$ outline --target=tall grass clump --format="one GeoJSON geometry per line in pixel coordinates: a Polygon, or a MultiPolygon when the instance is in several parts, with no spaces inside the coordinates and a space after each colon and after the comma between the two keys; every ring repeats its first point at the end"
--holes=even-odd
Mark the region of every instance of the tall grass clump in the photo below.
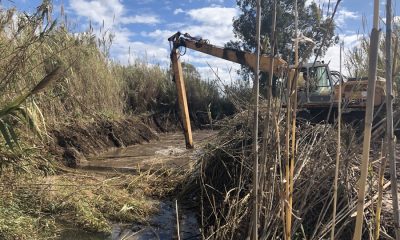
{"type": "Polygon", "coordinates": [[[45,61],[45,69],[55,61],[65,62],[69,67],[67,76],[59,81],[54,87],[45,91],[45,93],[38,97],[39,106],[47,111],[44,114],[51,118],[60,121],[65,121],[65,118],[79,118],[101,114],[109,116],[122,116],[124,109],[124,102],[123,83],[121,78],[115,77],[115,69],[113,65],[99,49],[96,43],[96,38],[91,32],[74,35],[61,28],[54,32],[51,39],[50,37],[46,43],[47,50],[44,56],[45,59],[53,59],[45,61]],[[61,120],[59,116],[65,116],[61,120]]]}
{"type": "Polygon", "coordinates": [[[0,17],[1,26],[0,37],[0,53],[3,57],[0,61],[0,92],[4,93],[0,96],[0,106],[4,106],[39,81],[44,76],[49,75],[57,66],[63,66],[62,72],[53,86],[45,88],[44,92],[30,97],[27,103],[22,104],[27,108],[31,108],[30,112],[46,118],[46,122],[54,123],[63,122],[79,117],[90,116],[97,114],[122,115],[124,106],[124,98],[120,79],[114,78],[112,65],[96,44],[96,38],[91,32],[76,34],[70,32],[62,25],[50,20],[51,3],[43,3],[35,14],[31,16],[19,13],[13,9],[7,10],[1,10],[0,17]]]}
{"type": "MultiPolygon", "coordinates": [[[[117,71],[124,84],[124,95],[126,98],[126,111],[134,113],[149,112],[157,114],[171,114],[178,118],[178,107],[175,82],[170,71],[162,68],[158,65],[150,65],[142,60],[138,59],[132,65],[126,66],[116,66],[117,71]]],[[[228,96],[222,94],[219,90],[219,86],[215,80],[204,81],[201,76],[194,66],[188,63],[182,63],[184,77],[191,119],[198,125],[204,124],[208,123],[207,115],[209,111],[214,119],[220,119],[224,116],[233,114],[235,109],[228,96]]]]}
{"type": "Polygon", "coordinates": [[[206,116],[210,114],[213,119],[222,119],[224,116],[231,115],[236,111],[228,95],[224,95],[220,92],[219,87],[219,81],[211,79],[206,80],[202,79],[201,75],[194,66],[188,63],[182,63],[182,67],[186,86],[187,86],[187,91],[188,103],[190,107],[189,109],[192,119],[199,124],[208,123],[206,116]]]}
{"type": "Polygon", "coordinates": [[[167,112],[172,110],[175,108],[176,98],[176,94],[175,87],[167,71],[158,65],[149,65],[145,60],[137,59],[133,64],[126,66],[116,66],[117,72],[119,72],[119,76],[122,80],[123,78],[126,103],[126,111],[131,112],[140,113],[148,111],[153,112],[167,112]]]}

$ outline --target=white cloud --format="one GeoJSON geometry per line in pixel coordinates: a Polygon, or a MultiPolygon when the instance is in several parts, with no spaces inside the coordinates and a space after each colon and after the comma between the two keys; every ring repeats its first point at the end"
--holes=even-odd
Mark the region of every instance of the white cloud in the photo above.
{"type": "Polygon", "coordinates": [[[238,14],[238,10],[236,8],[216,7],[204,7],[206,8],[193,9],[187,12],[187,13],[192,19],[200,22],[204,24],[213,25],[225,25],[227,24],[232,25],[232,19],[238,14]]]}
{"type": "MultiPolygon", "coordinates": [[[[159,52],[159,56],[164,56],[168,60],[165,62],[169,63],[168,52],[169,51],[166,39],[178,31],[191,34],[193,36],[200,36],[205,39],[209,40],[211,44],[222,46],[227,42],[234,39],[232,23],[232,19],[238,14],[238,10],[235,8],[229,8],[217,6],[211,7],[192,9],[185,12],[188,18],[182,23],[170,23],[165,26],[168,28],[159,29],[149,32],[140,32],[141,36],[149,38],[156,45],[165,47],[167,54],[159,52]]],[[[180,58],[183,61],[194,65],[204,78],[208,78],[215,79],[215,76],[210,66],[215,70],[218,70],[218,74],[223,81],[228,81],[231,77],[235,79],[237,78],[236,70],[240,69],[240,65],[229,61],[188,49],[187,48],[186,54],[180,58]]],[[[176,9],[174,13],[180,13],[182,9],[176,9]]]]}
{"type": "MultiPolygon", "coordinates": [[[[189,18],[189,24],[184,25],[179,29],[184,33],[188,33],[194,36],[200,36],[204,39],[208,39],[211,44],[222,46],[227,42],[234,39],[232,23],[233,18],[239,14],[238,9],[218,6],[212,6],[198,9],[192,9],[186,12],[186,14],[189,18]],[[197,24],[193,24],[194,21],[197,24]]],[[[236,79],[237,77],[236,70],[240,69],[240,65],[232,62],[195,51],[187,50],[186,55],[181,59],[195,65],[204,78],[208,78],[215,79],[215,75],[210,67],[212,67],[216,72],[218,69],[218,75],[226,84],[231,78],[236,79]]],[[[163,32],[165,39],[166,32],[163,32]]],[[[168,33],[169,37],[172,34],[168,33]]]]}
{"type": "Polygon", "coordinates": [[[211,44],[218,45],[223,45],[230,40],[234,39],[232,23],[232,19],[238,14],[238,10],[236,8],[214,7],[207,7],[205,8],[193,9],[186,12],[189,18],[185,23],[169,23],[167,26],[168,30],[162,29],[164,30],[158,29],[152,32],[142,32],[141,35],[158,39],[162,39],[164,40],[174,33],[178,31],[191,34],[193,36],[200,36],[205,39],[209,40],[211,44]]]}
{"type": "MultiPolygon", "coordinates": [[[[129,57],[130,62],[132,63],[133,61],[137,59],[144,60],[148,62],[156,63],[160,64],[164,66],[168,66],[170,61],[169,58],[169,52],[163,47],[158,46],[138,41],[139,42],[131,42],[130,44],[131,54],[129,57]]],[[[119,60],[121,63],[125,63],[128,59],[126,58],[122,58],[121,60],[121,55],[117,55],[119,56],[119,60]]],[[[126,52],[128,51],[123,51],[126,52]]]]}
{"type": "Polygon", "coordinates": [[[111,48],[111,57],[123,64],[134,61],[135,59],[140,58],[149,60],[153,59],[158,62],[166,62],[168,59],[168,54],[167,50],[159,45],[138,41],[134,41],[133,37],[137,35],[131,29],[126,27],[125,25],[132,24],[156,24],[162,22],[157,15],[142,13],[139,15],[130,15],[127,11],[121,0],[71,0],[69,7],[77,16],[89,19],[93,22],[95,26],[100,26],[104,24],[104,28],[112,32],[114,36],[111,48]]]}
{"type": "Polygon", "coordinates": [[[238,15],[238,11],[236,8],[216,7],[207,7],[205,8],[193,9],[187,12],[187,14],[191,19],[193,21],[198,22],[198,24],[192,24],[182,27],[182,31],[190,34],[194,36],[200,36],[206,39],[210,40],[211,43],[217,45],[222,45],[230,40],[234,39],[232,23],[233,18],[238,15]]]}
{"type": "MultiPolygon", "coordinates": [[[[329,64],[331,70],[339,70],[340,68],[340,48],[339,44],[333,46],[328,49],[326,54],[323,58],[323,59],[326,63],[330,63],[330,66],[329,64]]],[[[340,36],[340,39],[344,41],[344,52],[346,52],[351,49],[359,43],[359,35],[355,34],[351,34],[349,35],[344,35],[340,36]]],[[[344,64],[345,60],[345,53],[343,53],[342,63],[344,64]]],[[[344,70],[343,66],[345,65],[342,65],[342,70],[344,70]]]]}
{"type": "MultiPolygon", "coordinates": [[[[158,16],[150,14],[143,13],[139,15],[129,15],[123,1],[119,0],[70,0],[70,8],[77,16],[92,20],[92,22],[98,26],[102,25],[104,20],[105,29],[110,29],[114,35],[113,44],[111,47],[111,55],[113,59],[123,64],[133,63],[137,59],[141,59],[153,63],[157,63],[165,67],[169,67],[169,46],[166,39],[178,31],[187,32],[194,36],[200,35],[204,38],[209,40],[211,44],[223,46],[228,41],[234,39],[232,23],[232,19],[238,14],[238,9],[212,5],[204,8],[192,9],[187,11],[180,8],[174,9],[173,14],[184,13],[186,17],[185,21],[179,22],[164,23],[157,29],[150,31],[143,31],[136,34],[128,24],[147,24],[154,25],[162,23],[158,16]],[[138,40],[137,36],[143,37],[147,40],[138,40]]],[[[218,70],[218,74],[223,81],[228,81],[231,77],[235,79],[237,77],[236,72],[241,66],[222,59],[221,59],[197,52],[188,50],[186,55],[182,57],[182,60],[195,65],[204,78],[216,78],[208,64],[215,70],[218,70]]],[[[222,0],[210,0],[214,2],[222,3],[222,0]]]]}
{"type": "Polygon", "coordinates": [[[70,7],[78,16],[85,17],[91,20],[95,23],[100,24],[104,24],[106,28],[111,28],[119,24],[133,24],[137,23],[144,24],[153,24],[161,22],[158,17],[152,14],[128,15],[124,6],[120,0],[91,0],[93,1],[85,0],[70,0],[70,7]]]}
{"type": "Polygon", "coordinates": [[[158,30],[156,30],[152,32],[141,32],[141,36],[148,37],[154,39],[155,41],[159,41],[164,42],[171,36],[175,33],[176,33],[176,31],[164,30],[156,29],[158,30]]]}
{"type": "Polygon", "coordinates": [[[215,27],[211,26],[203,26],[199,25],[201,26],[192,26],[184,27],[181,31],[186,32],[194,36],[200,36],[204,39],[208,39],[209,40],[211,44],[216,45],[222,46],[227,42],[234,39],[233,33],[231,28],[227,27],[221,27],[216,31],[215,32],[215,27]]]}
{"type": "Polygon", "coordinates": [[[343,8],[338,11],[337,16],[335,20],[336,24],[340,27],[346,24],[346,21],[350,19],[356,20],[361,18],[360,14],[356,12],[350,11],[344,8],[343,8]]]}
{"type": "Polygon", "coordinates": [[[122,64],[133,63],[137,59],[145,60],[149,62],[153,62],[162,64],[168,67],[169,59],[169,53],[167,49],[162,45],[149,42],[135,41],[131,39],[136,35],[127,28],[120,28],[113,31],[115,35],[111,49],[111,57],[115,60],[122,64]]]}
{"type": "Polygon", "coordinates": [[[137,15],[133,16],[123,17],[119,20],[122,24],[133,24],[137,23],[148,24],[155,24],[160,22],[159,18],[157,16],[151,15],[137,15]]]}
{"type": "Polygon", "coordinates": [[[181,13],[185,12],[182,10],[184,9],[178,8],[174,10],[173,14],[176,15],[180,13],[181,13]]]}
{"type": "Polygon", "coordinates": [[[96,1],[78,0],[70,0],[70,8],[79,16],[85,17],[99,24],[105,23],[106,27],[111,27],[114,22],[114,17],[117,19],[122,16],[124,9],[122,3],[118,0],[100,0],[96,1]]]}

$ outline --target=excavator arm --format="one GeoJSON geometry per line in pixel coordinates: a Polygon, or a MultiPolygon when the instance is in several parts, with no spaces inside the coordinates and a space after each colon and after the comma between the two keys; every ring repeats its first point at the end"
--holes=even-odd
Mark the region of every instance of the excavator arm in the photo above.
{"type": "MultiPolygon", "coordinates": [[[[208,40],[193,37],[186,33],[182,35],[179,31],[167,39],[172,45],[171,56],[172,67],[177,90],[182,122],[184,130],[186,145],[187,148],[193,148],[193,142],[186,93],[181,64],[179,58],[179,48],[184,47],[233,62],[247,66],[254,70],[256,65],[257,55],[253,53],[234,49],[215,46],[210,44],[208,40]]],[[[277,57],[273,58],[267,55],[260,55],[260,71],[265,72],[271,72],[272,59],[274,63],[274,67],[273,71],[275,74],[281,72],[280,70],[288,67],[286,62],[282,59],[277,57]]]]}
{"type": "MultiPolygon", "coordinates": [[[[180,47],[184,47],[223,59],[249,67],[253,70],[255,69],[257,56],[253,53],[235,49],[222,47],[217,46],[210,44],[208,40],[193,37],[186,33],[182,35],[179,31],[167,39],[173,44],[173,49],[177,49],[180,47]]],[[[273,58],[264,54],[260,56],[260,71],[265,72],[269,72],[271,67],[271,63],[273,58]]],[[[287,67],[287,63],[282,59],[278,57],[274,57],[274,72],[278,73],[281,68],[287,67]]]]}

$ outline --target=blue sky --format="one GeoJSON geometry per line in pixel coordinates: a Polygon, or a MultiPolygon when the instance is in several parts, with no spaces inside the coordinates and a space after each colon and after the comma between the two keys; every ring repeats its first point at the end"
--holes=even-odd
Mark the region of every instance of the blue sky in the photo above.
{"type": "MultiPolygon", "coordinates": [[[[184,0],[178,1],[161,0],[53,0],[55,15],[59,14],[62,4],[73,30],[78,32],[87,30],[91,20],[96,33],[104,23],[105,29],[111,31],[115,36],[111,50],[111,55],[113,59],[124,64],[132,62],[137,58],[147,59],[148,62],[165,66],[169,66],[169,46],[167,38],[178,30],[209,39],[212,44],[221,45],[234,38],[232,30],[232,19],[239,14],[235,0],[184,0]]],[[[355,46],[359,35],[365,34],[370,31],[370,25],[366,30],[362,26],[363,20],[370,24],[372,17],[372,10],[373,0],[341,0],[336,19],[338,27],[336,31],[345,42],[346,49],[355,46]]],[[[225,80],[236,76],[233,70],[241,68],[236,64],[189,50],[182,60],[195,65],[205,78],[214,78],[210,66],[225,80]]],[[[41,1],[37,0],[14,0],[13,2],[7,1],[2,1],[3,8],[13,6],[22,11],[32,12],[41,1]]],[[[331,62],[331,68],[338,69],[339,63],[339,46],[333,46],[328,50],[325,60],[331,62]]],[[[325,11],[329,0],[307,0],[309,4],[312,1],[325,6],[325,11]]],[[[385,9],[384,0],[380,0],[380,15],[384,19],[385,9]]],[[[400,7],[395,4],[395,16],[400,11],[400,7]]],[[[336,0],[330,0],[331,5],[335,6],[336,0]]]]}

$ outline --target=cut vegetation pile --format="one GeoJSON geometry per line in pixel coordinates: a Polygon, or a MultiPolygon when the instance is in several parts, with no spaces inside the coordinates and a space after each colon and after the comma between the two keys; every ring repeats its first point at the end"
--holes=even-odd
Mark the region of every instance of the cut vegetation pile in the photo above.
{"type": "MultiPolygon", "coordinates": [[[[252,176],[252,162],[251,149],[252,143],[250,117],[249,112],[245,111],[222,123],[223,127],[216,142],[208,146],[208,151],[199,162],[182,195],[196,196],[200,200],[201,222],[203,226],[203,237],[209,239],[245,239],[249,232],[252,176]]],[[[292,231],[294,238],[305,239],[320,239],[328,237],[332,226],[332,206],[337,134],[336,125],[310,125],[304,124],[297,127],[297,150],[294,174],[293,219],[292,231]]],[[[285,128],[286,124],[282,115],[275,124],[269,126],[267,134],[262,131],[259,136],[260,146],[266,146],[260,150],[260,193],[259,197],[260,215],[260,236],[264,239],[282,239],[284,235],[283,217],[285,180],[284,176],[285,156],[285,128]],[[267,142],[263,145],[262,136],[266,136],[267,142]],[[262,157],[264,152],[266,157],[262,157]]],[[[343,126],[339,175],[336,235],[337,239],[350,239],[354,227],[357,198],[356,182],[359,178],[360,168],[361,147],[355,132],[350,126],[343,126]]],[[[379,154],[375,154],[371,160],[366,201],[365,218],[366,223],[365,236],[372,236],[374,231],[375,207],[377,196],[378,171],[381,163],[379,154]]],[[[380,236],[384,237],[394,229],[388,229],[390,225],[390,202],[384,201],[380,236]]],[[[375,149],[380,148],[380,144],[376,144],[375,149]]],[[[387,186],[388,179],[384,182],[387,186]]]]}

